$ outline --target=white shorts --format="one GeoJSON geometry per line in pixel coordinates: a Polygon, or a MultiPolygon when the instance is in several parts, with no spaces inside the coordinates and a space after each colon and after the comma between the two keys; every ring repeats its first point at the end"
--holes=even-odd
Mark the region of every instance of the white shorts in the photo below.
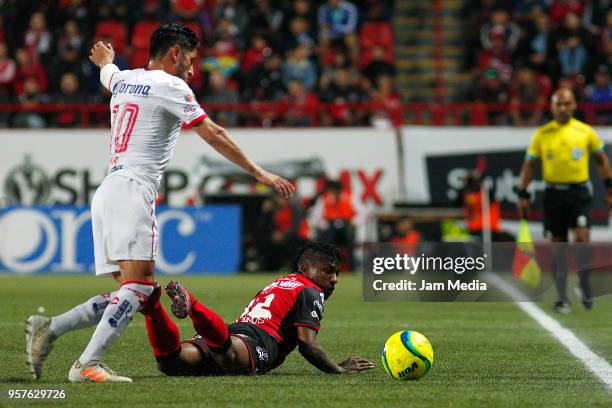
{"type": "Polygon", "coordinates": [[[147,260],[154,261],[156,256],[159,237],[155,214],[155,193],[137,181],[124,175],[114,175],[110,174],[98,188],[92,200],[91,211],[96,276],[120,271],[117,261],[126,260],[147,260]]]}

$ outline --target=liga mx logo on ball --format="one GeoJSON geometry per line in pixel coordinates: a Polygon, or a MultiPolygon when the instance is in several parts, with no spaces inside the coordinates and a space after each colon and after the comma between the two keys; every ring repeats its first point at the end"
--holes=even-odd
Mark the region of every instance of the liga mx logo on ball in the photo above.
{"type": "Polygon", "coordinates": [[[434,355],[432,346],[426,337],[418,332],[409,330],[405,330],[394,333],[386,342],[382,354],[382,364],[388,374],[393,378],[399,380],[416,380],[422,377],[429,372],[433,363],[434,355]]]}

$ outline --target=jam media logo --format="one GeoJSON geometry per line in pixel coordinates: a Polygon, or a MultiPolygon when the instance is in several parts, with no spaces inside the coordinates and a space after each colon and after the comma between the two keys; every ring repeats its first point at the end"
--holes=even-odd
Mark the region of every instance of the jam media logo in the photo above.
{"type": "Polygon", "coordinates": [[[29,205],[45,203],[48,200],[51,188],[51,183],[47,174],[42,168],[32,163],[31,157],[26,155],[22,164],[10,169],[4,182],[4,193],[8,204],[20,204],[29,205]]]}

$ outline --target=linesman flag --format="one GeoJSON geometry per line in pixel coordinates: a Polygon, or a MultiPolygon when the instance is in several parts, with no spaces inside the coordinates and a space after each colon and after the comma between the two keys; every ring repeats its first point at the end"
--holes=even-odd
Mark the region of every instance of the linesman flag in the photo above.
{"type": "Polygon", "coordinates": [[[541,269],[537,262],[533,240],[529,230],[527,222],[525,219],[520,219],[520,229],[515,249],[515,253],[513,261],[513,270],[514,274],[517,278],[533,288],[537,288],[540,284],[541,280],[541,269]]]}

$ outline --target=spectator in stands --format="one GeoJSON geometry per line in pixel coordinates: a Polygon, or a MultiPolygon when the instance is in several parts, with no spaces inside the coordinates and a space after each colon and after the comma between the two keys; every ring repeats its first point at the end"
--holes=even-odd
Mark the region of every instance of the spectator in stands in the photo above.
{"type": "Polygon", "coordinates": [[[18,96],[18,102],[24,110],[15,116],[13,126],[20,128],[44,128],[46,125],[46,121],[43,115],[32,110],[35,105],[43,103],[50,103],[49,98],[41,92],[41,88],[36,77],[26,77],[23,83],[23,90],[18,96]]]}
{"type": "Polygon", "coordinates": [[[547,10],[547,0],[515,0],[513,6],[513,19],[518,23],[524,27],[529,26],[532,22],[532,21],[543,15],[548,15],[544,12],[547,10]]]}
{"type": "MultiPolygon", "coordinates": [[[[13,87],[13,82],[15,78],[17,69],[15,61],[10,58],[8,54],[8,50],[5,43],[0,41],[0,103],[9,103],[12,101],[13,87]]],[[[0,128],[8,127],[9,123],[9,113],[0,113],[0,128]]]]}
{"type": "Polygon", "coordinates": [[[318,10],[319,39],[321,48],[322,60],[325,60],[325,54],[330,50],[332,43],[341,43],[348,49],[351,59],[355,64],[358,61],[359,47],[356,33],[358,20],[358,16],[357,9],[353,3],[345,0],[327,0],[327,2],[321,5],[318,10]]]}
{"type": "Polygon", "coordinates": [[[551,23],[550,18],[547,14],[541,13],[535,19],[535,32],[527,39],[528,48],[527,52],[530,63],[539,71],[551,76],[555,73],[556,69],[554,58],[555,52],[555,46],[553,42],[553,37],[551,31],[551,23]]]}
{"type": "MultiPolygon", "coordinates": [[[[55,95],[54,100],[55,103],[65,103],[73,106],[84,102],[85,98],[83,94],[79,90],[79,78],[73,73],[68,72],[62,75],[60,83],[60,92],[55,95]]],[[[70,110],[66,110],[55,115],[54,125],[61,128],[69,128],[81,126],[81,117],[80,113],[70,110]]]]}
{"type": "Polygon", "coordinates": [[[600,58],[600,64],[605,64],[610,67],[611,65],[612,67],[612,41],[611,41],[606,44],[606,48],[603,51],[603,53],[600,58]]]}
{"type": "Polygon", "coordinates": [[[266,55],[273,53],[267,42],[265,38],[261,35],[256,35],[250,39],[250,46],[244,54],[241,64],[240,69],[243,74],[247,74],[251,69],[254,66],[262,63],[266,55]]]}
{"type": "Polygon", "coordinates": [[[297,80],[291,80],[287,86],[287,95],[282,97],[278,105],[278,111],[280,119],[279,124],[283,126],[314,126],[318,124],[318,120],[317,116],[319,108],[319,103],[316,96],[313,92],[309,92],[301,82],[297,80]]]}
{"type": "Polygon", "coordinates": [[[177,19],[187,21],[195,21],[199,14],[205,1],[203,0],[170,0],[170,9],[174,19],[177,19]]]}
{"type": "Polygon", "coordinates": [[[559,61],[561,73],[565,76],[572,76],[584,74],[584,71],[588,62],[588,53],[586,48],[578,36],[571,36],[559,44],[559,61]]]}
{"type": "Polygon", "coordinates": [[[354,219],[357,213],[353,203],[353,198],[351,192],[344,187],[341,182],[329,180],[326,184],[321,197],[322,201],[323,219],[323,223],[317,231],[317,237],[322,240],[328,242],[346,249],[349,266],[350,270],[354,270],[355,265],[354,260],[355,232],[354,219]]]}
{"type": "Polygon", "coordinates": [[[372,48],[372,61],[365,66],[362,72],[366,79],[372,84],[376,84],[379,77],[383,76],[394,77],[396,73],[395,67],[385,59],[385,51],[383,47],[377,45],[372,48]]]}
{"type": "Polygon", "coordinates": [[[602,30],[600,39],[599,48],[602,51],[606,50],[608,44],[612,42],[612,9],[607,12],[606,17],[606,23],[602,30]]]}
{"type": "Polygon", "coordinates": [[[300,45],[291,51],[288,58],[283,65],[283,76],[286,87],[291,80],[296,80],[302,83],[307,90],[313,90],[317,83],[317,73],[315,65],[308,57],[309,48],[308,45],[300,45]]]}
{"type": "MultiPolygon", "coordinates": [[[[283,19],[283,11],[278,7],[272,7],[269,0],[255,0],[255,6],[249,12],[249,22],[247,27],[245,27],[250,37],[256,33],[262,34],[271,40],[272,39],[278,39],[283,19]]],[[[279,48],[278,46],[273,48],[279,48]]]]}
{"type": "Polygon", "coordinates": [[[561,43],[571,37],[575,36],[579,38],[586,48],[587,51],[595,53],[596,51],[596,38],[588,29],[584,27],[582,21],[578,15],[574,13],[568,13],[565,18],[562,26],[556,31],[555,35],[557,43],[561,43]]]}
{"type": "Polygon", "coordinates": [[[404,217],[396,222],[394,226],[394,236],[390,239],[394,244],[396,253],[399,253],[409,255],[416,255],[418,247],[421,241],[421,235],[419,231],[415,229],[413,220],[408,217],[404,217]]]}
{"type": "Polygon", "coordinates": [[[376,87],[370,90],[369,98],[372,111],[370,122],[374,127],[388,129],[392,127],[394,122],[398,120],[397,115],[403,115],[401,108],[401,101],[399,93],[395,89],[393,82],[393,78],[389,76],[379,76],[376,81],[376,87]]]}
{"type": "Polygon", "coordinates": [[[566,17],[570,13],[574,13],[578,15],[582,15],[584,8],[583,3],[579,0],[554,0],[550,8],[549,13],[554,24],[560,24],[566,17]]]}
{"type": "Polygon", "coordinates": [[[510,112],[512,121],[515,126],[535,126],[539,124],[542,119],[547,100],[552,86],[549,79],[544,76],[539,75],[529,66],[525,65],[518,68],[511,89],[510,112]]]}
{"type": "Polygon", "coordinates": [[[46,20],[45,15],[41,12],[36,12],[31,15],[29,22],[29,27],[25,34],[24,41],[24,45],[31,58],[35,62],[47,62],[51,49],[51,42],[52,38],[50,33],[46,27],[46,20]]]}
{"type": "Polygon", "coordinates": [[[15,62],[8,54],[8,49],[5,43],[0,40],[0,103],[5,103],[10,102],[13,91],[13,82],[16,76],[17,66],[15,62]]]}
{"type": "Polygon", "coordinates": [[[518,26],[509,20],[508,12],[502,9],[498,9],[491,14],[490,21],[481,28],[480,33],[481,44],[485,50],[489,50],[493,48],[492,38],[500,38],[503,42],[504,49],[510,51],[515,49],[518,43],[520,36],[520,30],[518,26]]]}
{"type": "Polygon", "coordinates": [[[479,54],[478,73],[488,69],[495,69],[499,74],[501,79],[506,82],[510,80],[512,76],[512,53],[506,49],[503,37],[501,36],[494,36],[491,40],[491,48],[488,50],[482,50],[479,54]]]}
{"type": "Polygon", "coordinates": [[[283,30],[285,33],[289,32],[290,28],[288,24],[297,18],[305,19],[309,27],[309,31],[308,33],[311,38],[317,38],[318,29],[317,28],[317,17],[316,12],[312,6],[311,2],[308,0],[293,0],[291,7],[285,16],[284,22],[285,21],[283,30]]]}
{"type": "Polygon", "coordinates": [[[36,80],[36,87],[38,92],[45,93],[48,87],[48,78],[43,66],[33,61],[29,53],[25,49],[21,48],[16,51],[15,55],[17,64],[17,72],[15,77],[14,86],[15,95],[18,97],[24,93],[25,83],[26,79],[33,78],[36,80]]]}
{"type": "MultiPolygon", "coordinates": [[[[477,78],[476,83],[471,86],[468,94],[471,101],[489,104],[503,104],[509,101],[509,89],[508,84],[500,79],[499,74],[496,69],[487,69],[482,77],[477,78]]],[[[487,118],[486,123],[490,125],[508,125],[508,116],[506,108],[492,108],[486,111],[487,118]]]]}
{"type": "Polygon", "coordinates": [[[349,73],[349,77],[356,78],[359,74],[357,70],[348,60],[346,53],[341,51],[339,51],[334,54],[334,57],[332,63],[324,66],[320,76],[319,87],[321,91],[328,89],[331,83],[336,80],[336,74],[338,70],[345,70],[349,73]]]}
{"type": "Polygon", "coordinates": [[[232,28],[232,24],[229,20],[223,19],[218,22],[217,30],[213,39],[213,44],[209,51],[210,55],[204,58],[203,63],[205,70],[210,71],[221,70],[226,77],[230,77],[239,70],[239,45],[236,41],[235,33],[232,28]]]}
{"type": "Polygon", "coordinates": [[[268,101],[274,101],[279,99],[284,92],[282,63],[279,54],[273,53],[264,57],[264,62],[255,66],[248,72],[243,93],[243,99],[247,100],[258,99],[268,101]]]}
{"type": "Polygon", "coordinates": [[[223,19],[229,21],[232,32],[239,33],[241,29],[247,26],[248,22],[248,15],[244,3],[237,0],[218,0],[216,5],[213,10],[213,16],[216,21],[223,19]]]}
{"type": "Polygon", "coordinates": [[[258,240],[257,245],[260,258],[260,271],[276,271],[282,268],[291,267],[290,263],[294,248],[299,247],[311,236],[308,224],[305,218],[305,212],[296,198],[288,200],[276,195],[263,202],[258,224],[258,240]]]}
{"type": "MultiPolygon", "coordinates": [[[[88,10],[88,6],[84,0],[68,0],[59,2],[59,8],[60,20],[62,23],[68,20],[75,20],[79,26],[81,33],[92,27],[93,14],[88,10]]],[[[119,4],[115,11],[121,11],[121,4],[119,4]]]]}
{"type": "Polygon", "coordinates": [[[310,29],[308,21],[305,18],[297,17],[289,22],[289,32],[284,37],[283,45],[282,47],[285,52],[289,51],[301,45],[307,46],[311,51],[314,47],[315,43],[314,37],[310,33],[310,29]]]}
{"type": "MultiPolygon", "coordinates": [[[[240,101],[238,93],[233,87],[229,86],[225,77],[221,71],[214,71],[210,73],[208,86],[205,86],[203,95],[203,99],[206,104],[218,104],[237,103],[240,101]]],[[[238,114],[236,111],[228,110],[216,111],[214,115],[216,122],[225,127],[232,127],[238,125],[238,114]]]]}
{"type": "Polygon", "coordinates": [[[344,69],[338,69],[336,73],[334,81],[330,82],[329,87],[320,89],[320,100],[331,103],[331,107],[322,112],[322,123],[327,126],[333,125],[346,126],[350,126],[358,124],[365,116],[364,112],[353,109],[348,104],[360,103],[365,102],[367,98],[362,89],[356,83],[355,78],[351,78],[348,70],[344,69]]]}
{"type": "MultiPolygon", "coordinates": [[[[610,82],[610,71],[608,66],[604,65],[600,65],[597,69],[594,83],[586,88],[585,93],[587,102],[602,103],[612,104],[612,85],[610,82]]],[[[596,116],[598,124],[603,125],[612,125],[612,107],[607,107],[609,108],[600,111],[596,111],[596,116]]]]}

